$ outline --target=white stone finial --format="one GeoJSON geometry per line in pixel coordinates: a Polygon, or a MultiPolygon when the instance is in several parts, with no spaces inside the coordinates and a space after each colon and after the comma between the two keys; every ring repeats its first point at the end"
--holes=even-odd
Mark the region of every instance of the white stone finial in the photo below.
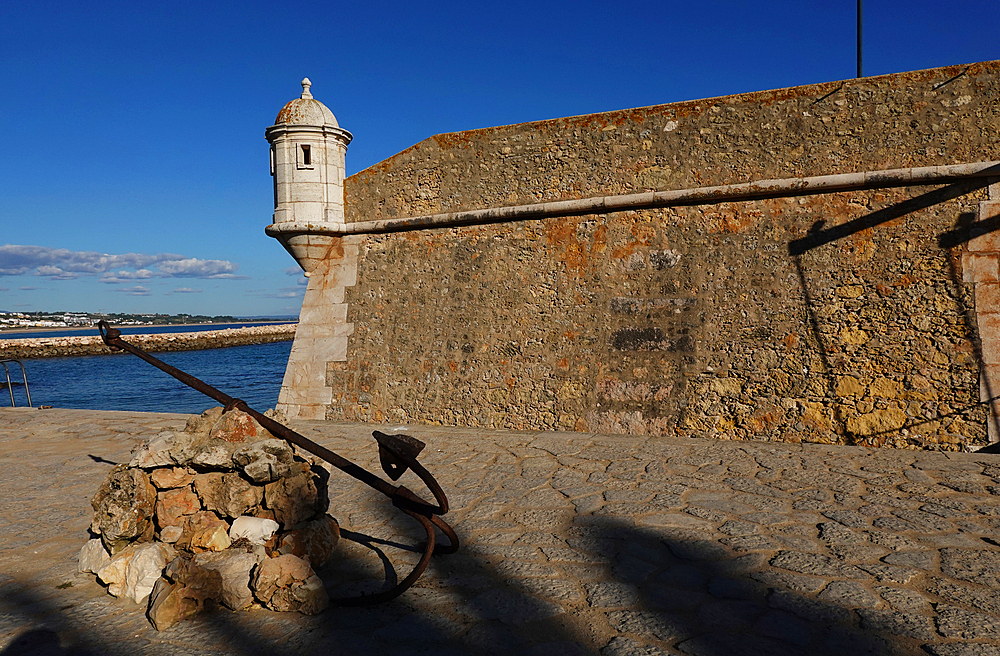
{"type": "Polygon", "coordinates": [[[313,97],[310,91],[311,82],[308,78],[304,78],[301,83],[303,89],[302,93],[300,97],[304,99],[312,99],[313,97]]]}

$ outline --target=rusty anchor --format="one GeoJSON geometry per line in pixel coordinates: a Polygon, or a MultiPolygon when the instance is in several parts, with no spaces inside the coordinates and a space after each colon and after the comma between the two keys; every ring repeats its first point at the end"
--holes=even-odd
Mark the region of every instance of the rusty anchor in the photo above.
{"type": "Polygon", "coordinates": [[[331,605],[354,606],[376,604],[393,599],[409,588],[425,570],[433,554],[447,554],[456,552],[459,547],[459,540],[453,528],[440,517],[448,512],[448,500],[443,490],[434,478],[417,460],[417,456],[424,447],[424,443],[408,435],[373,432],[378,448],[380,463],[384,471],[392,481],[396,481],[409,469],[424,483],[437,503],[429,503],[404,486],[392,484],[278,422],[252,409],[242,400],[231,397],[197,378],[163,362],[121,338],[121,332],[102,320],[97,324],[104,344],[112,349],[129,352],[185,384],[222,404],[225,412],[237,408],[251,416],[262,426],[273,434],[309,452],[388,497],[394,506],[419,522],[425,531],[427,539],[420,559],[408,575],[391,588],[378,593],[331,599],[331,605]],[[435,527],[448,539],[448,544],[437,543],[435,527]]]}

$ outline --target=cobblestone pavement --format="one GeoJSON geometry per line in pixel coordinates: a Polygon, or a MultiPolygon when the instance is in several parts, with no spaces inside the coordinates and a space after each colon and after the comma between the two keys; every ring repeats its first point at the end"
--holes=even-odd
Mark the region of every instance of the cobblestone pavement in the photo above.
{"type": "MultiPolygon", "coordinates": [[[[257,610],[236,613],[220,609],[158,633],[148,625],[141,606],[108,596],[93,576],[76,573],[76,553],[87,538],[91,497],[113,463],[124,461],[135,444],[161,430],[183,427],[184,415],[58,410],[0,409],[0,522],[0,654],[335,654],[339,653],[613,655],[869,654],[1000,655],[1000,456],[893,451],[811,445],[707,441],[568,433],[517,433],[414,426],[406,431],[428,443],[420,461],[442,481],[454,507],[448,517],[465,541],[457,554],[437,557],[415,587],[395,601],[373,608],[333,608],[316,617],[257,610]]],[[[331,510],[345,529],[337,566],[324,573],[333,594],[376,590],[397,573],[403,577],[417,555],[403,548],[422,534],[414,521],[395,512],[383,498],[335,471],[331,481],[331,510]]],[[[300,422],[297,430],[364,466],[378,470],[372,425],[300,422]]]]}

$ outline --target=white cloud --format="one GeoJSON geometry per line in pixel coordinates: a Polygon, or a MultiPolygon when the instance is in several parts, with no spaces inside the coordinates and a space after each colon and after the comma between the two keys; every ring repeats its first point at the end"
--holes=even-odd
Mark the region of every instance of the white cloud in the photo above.
{"type": "Polygon", "coordinates": [[[177,277],[219,278],[232,277],[232,272],[236,270],[237,266],[229,261],[217,260],[203,260],[195,258],[176,258],[158,263],[158,269],[169,277],[177,277]]]}
{"type": "Polygon", "coordinates": [[[67,280],[77,278],[79,274],[63,270],[59,267],[50,265],[45,265],[37,267],[37,275],[48,277],[57,280],[67,280]]]}
{"type": "Polygon", "coordinates": [[[301,298],[305,290],[293,287],[285,287],[273,292],[260,290],[254,294],[264,298],[274,298],[278,299],[295,298],[301,298]]]}
{"type": "Polygon", "coordinates": [[[140,285],[137,285],[132,287],[126,288],[122,288],[115,290],[132,296],[150,296],[152,291],[148,288],[140,285]]]}
{"type": "Polygon", "coordinates": [[[120,270],[116,272],[108,272],[101,275],[100,282],[105,283],[119,283],[142,279],[147,279],[156,277],[155,273],[148,269],[139,269],[135,271],[120,270]]]}
{"type": "Polygon", "coordinates": [[[170,293],[202,293],[202,289],[193,289],[185,287],[175,289],[170,293]]]}
{"type": "Polygon", "coordinates": [[[36,275],[56,280],[72,279],[84,275],[100,275],[100,281],[111,284],[155,278],[184,278],[247,279],[234,273],[239,266],[227,260],[214,260],[193,258],[171,253],[149,254],[128,253],[124,254],[105,254],[93,251],[74,251],[37,246],[8,244],[0,247],[0,275],[36,275]]]}

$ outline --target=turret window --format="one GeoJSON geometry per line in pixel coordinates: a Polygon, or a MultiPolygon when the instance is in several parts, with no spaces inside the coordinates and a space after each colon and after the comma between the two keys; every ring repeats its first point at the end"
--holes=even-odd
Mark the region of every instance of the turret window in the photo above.
{"type": "Polygon", "coordinates": [[[298,168],[303,169],[309,169],[313,168],[311,148],[311,145],[307,144],[300,144],[298,151],[298,168]]]}

